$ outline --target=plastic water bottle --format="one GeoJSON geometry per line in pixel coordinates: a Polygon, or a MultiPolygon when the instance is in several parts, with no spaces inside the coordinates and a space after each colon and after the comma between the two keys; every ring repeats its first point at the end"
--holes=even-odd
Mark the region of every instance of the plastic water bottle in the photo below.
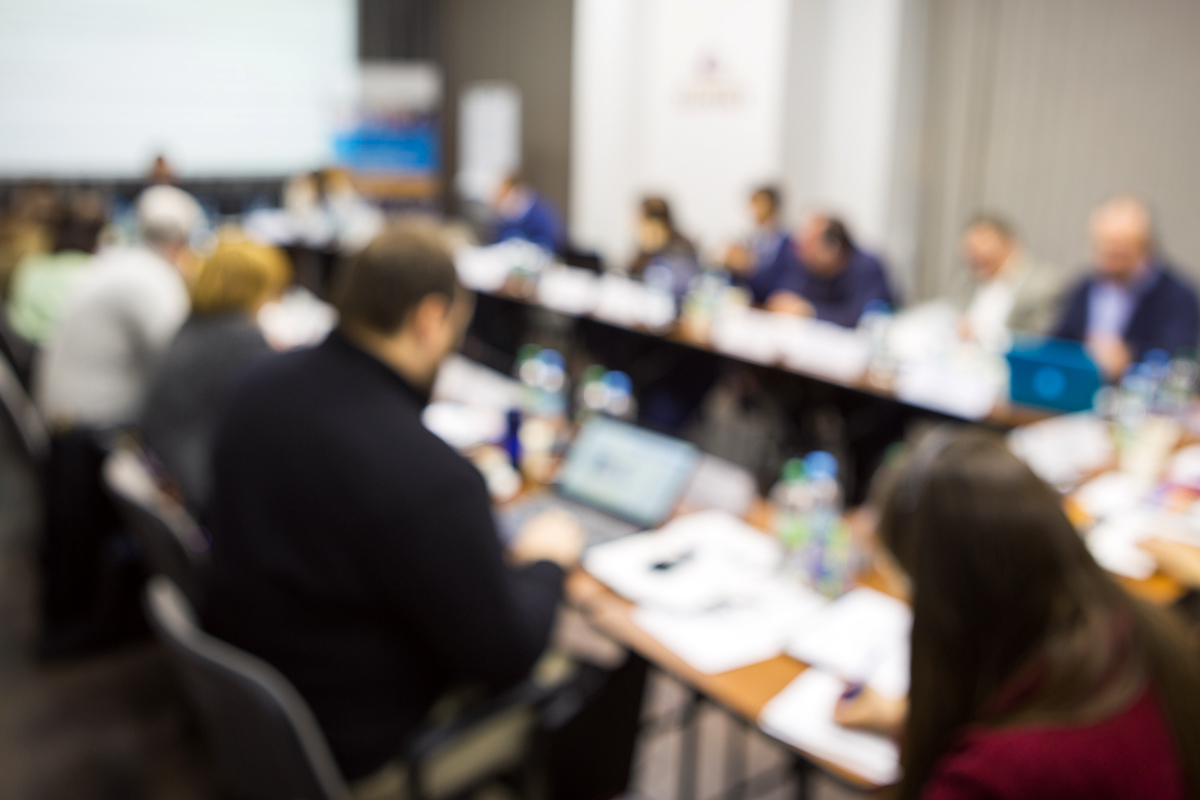
{"type": "Polygon", "coordinates": [[[837,478],[838,462],[832,454],[824,451],[813,451],[804,458],[804,466],[811,485],[812,507],[809,526],[811,534],[808,558],[811,585],[828,596],[835,597],[844,592],[848,582],[851,562],[851,546],[849,532],[842,518],[843,505],[841,488],[837,478]]]}
{"type": "Polygon", "coordinates": [[[519,350],[517,362],[517,375],[523,386],[522,408],[534,416],[557,417],[565,415],[567,408],[567,380],[563,356],[556,350],[539,348],[534,345],[527,345],[519,350]]]}
{"type": "Polygon", "coordinates": [[[870,354],[868,365],[868,379],[874,383],[884,383],[895,369],[895,365],[888,341],[893,319],[892,310],[888,304],[880,300],[874,300],[866,305],[856,328],[869,344],[870,354]]]}
{"type": "Polygon", "coordinates": [[[583,371],[576,401],[577,417],[580,423],[596,413],[627,421],[636,418],[636,402],[633,396],[633,386],[631,378],[625,373],[620,371],[606,371],[601,365],[591,365],[583,371]]]}
{"type": "Polygon", "coordinates": [[[782,467],[780,479],[770,492],[769,497],[775,509],[774,529],[787,553],[788,566],[802,573],[807,572],[802,563],[796,563],[802,556],[803,551],[810,541],[809,518],[813,508],[813,497],[805,472],[805,467],[802,459],[794,458],[788,460],[782,467]]]}

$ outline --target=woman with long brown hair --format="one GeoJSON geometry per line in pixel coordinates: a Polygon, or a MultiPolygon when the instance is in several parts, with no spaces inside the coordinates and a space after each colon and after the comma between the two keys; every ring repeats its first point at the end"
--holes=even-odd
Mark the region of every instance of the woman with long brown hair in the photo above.
{"type": "MultiPolygon", "coordinates": [[[[881,479],[882,511],[879,535],[911,581],[913,613],[910,707],[902,727],[903,778],[897,790],[899,798],[1200,798],[1200,662],[1183,626],[1167,612],[1131,597],[1095,562],[1062,510],[1059,496],[1009,452],[1000,438],[984,432],[937,429],[919,443],[906,464],[881,479]]],[[[887,726],[852,705],[880,703],[867,695],[839,709],[840,719],[879,729],[887,726]]]]}

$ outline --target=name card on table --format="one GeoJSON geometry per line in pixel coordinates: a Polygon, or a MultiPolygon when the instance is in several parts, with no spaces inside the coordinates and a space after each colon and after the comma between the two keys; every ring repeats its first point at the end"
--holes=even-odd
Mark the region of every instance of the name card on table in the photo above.
{"type": "Polygon", "coordinates": [[[903,402],[969,420],[979,420],[987,417],[994,410],[1003,390],[1002,383],[994,376],[983,370],[960,369],[954,363],[927,361],[903,366],[898,372],[894,386],[895,396],[903,402]]]}
{"type": "Polygon", "coordinates": [[[676,316],[675,298],[670,292],[654,288],[621,276],[605,275],[599,279],[597,300],[592,315],[597,318],[624,327],[643,327],[655,330],[666,328],[673,322],[676,316]]]}
{"type": "Polygon", "coordinates": [[[780,322],[780,346],[783,364],[794,370],[847,383],[856,381],[863,377],[869,365],[871,357],[871,345],[869,339],[857,331],[819,320],[787,319],[780,322]]]}
{"type": "Polygon", "coordinates": [[[712,345],[717,351],[759,364],[770,365],[777,363],[780,357],[781,323],[789,323],[791,319],[767,312],[749,308],[737,307],[722,313],[714,320],[710,337],[712,345]]]}
{"type": "Polygon", "coordinates": [[[596,274],[587,270],[562,266],[556,266],[546,270],[540,277],[537,287],[537,299],[540,304],[552,310],[571,315],[583,315],[593,312],[598,302],[598,284],[600,280],[596,274]]]}

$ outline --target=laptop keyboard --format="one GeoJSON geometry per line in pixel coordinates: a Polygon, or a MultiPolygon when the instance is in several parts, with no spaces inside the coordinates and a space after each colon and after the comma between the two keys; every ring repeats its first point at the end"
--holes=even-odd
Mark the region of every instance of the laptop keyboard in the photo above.
{"type": "Polygon", "coordinates": [[[497,524],[502,540],[507,542],[514,538],[524,524],[539,514],[552,508],[562,509],[573,515],[587,534],[587,547],[603,543],[640,531],[640,527],[590,507],[550,493],[522,500],[498,514],[497,524]]]}

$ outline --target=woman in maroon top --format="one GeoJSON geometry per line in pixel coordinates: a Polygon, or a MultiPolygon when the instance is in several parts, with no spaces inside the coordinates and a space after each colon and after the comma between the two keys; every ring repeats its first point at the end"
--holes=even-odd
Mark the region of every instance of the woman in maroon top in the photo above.
{"type": "Polygon", "coordinates": [[[1200,799],[1200,660],[1182,625],[1167,612],[1131,598],[1094,561],[1061,508],[1060,498],[990,434],[939,429],[922,440],[905,466],[880,477],[883,502],[880,536],[911,581],[913,609],[911,688],[908,710],[889,708],[869,693],[838,708],[842,722],[886,729],[889,715],[901,733],[904,775],[896,796],[929,800],[1033,798],[1127,798],[1200,799]]]}

